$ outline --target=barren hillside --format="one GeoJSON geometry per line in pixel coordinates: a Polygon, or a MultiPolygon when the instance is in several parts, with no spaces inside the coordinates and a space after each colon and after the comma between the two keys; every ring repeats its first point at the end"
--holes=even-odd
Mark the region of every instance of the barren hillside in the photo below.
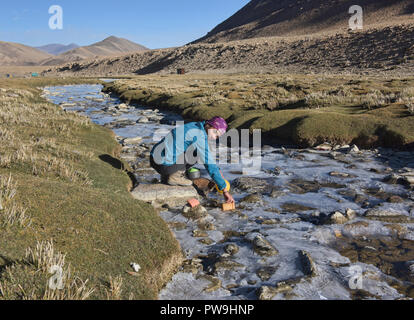
{"type": "Polygon", "coordinates": [[[187,72],[213,72],[217,73],[240,72],[295,72],[376,73],[384,71],[394,73],[414,74],[414,24],[403,25],[369,29],[361,32],[344,33],[326,36],[292,37],[283,38],[273,37],[250,39],[225,43],[202,43],[173,48],[147,51],[113,58],[99,59],[93,59],[88,61],[68,64],[48,70],[44,75],[70,75],[75,74],[85,76],[97,75],[102,76],[159,73],[175,73],[177,68],[185,68],[187,72]]]}
{"type": "Polygon", "coordinates": [[[349,26],[348,21],[351,16],[348,11],[352,5],[360,5],[363,9],[363,19],[365,27],[381,22],[386,22],[390,25],[394,22],[400,23],[414,12],[414,4],[412,0],[361,0],[356,2],[352,0],[253,0],[228,19],[217,26],[205,36],[193,42],[223,42],[250,38],[274,36],[293,36],[324,32],[342,32],[347,30],[349,26]]]}
{"type": "Polygon", "coordinates": [[[0,66],[13,66],[11,65],[20,66],[24,66],[37,65],[41,61],[51,57],[51,55],[37,49],[31,47],[16,43],[8,42],[4,42],[0,41],[0,66]]]}

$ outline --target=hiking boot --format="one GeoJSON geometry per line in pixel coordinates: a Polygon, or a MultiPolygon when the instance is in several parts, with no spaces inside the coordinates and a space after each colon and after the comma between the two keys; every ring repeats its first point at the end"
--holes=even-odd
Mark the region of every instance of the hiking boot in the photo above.
{"type": "Polygon", "coordinates": [[[165,175],[167,176],[163,175],[161,175],[161,184],[168,184],[168,182],[169,176],[165,175]]]}
{"type": "Polygon", "coordinates": [[[185,175],[185,171],[179,171],[169,176],[168,180],[168,184],[174,186],[192,186],[193,182],[191,180],[187,179],[185,175]]]}

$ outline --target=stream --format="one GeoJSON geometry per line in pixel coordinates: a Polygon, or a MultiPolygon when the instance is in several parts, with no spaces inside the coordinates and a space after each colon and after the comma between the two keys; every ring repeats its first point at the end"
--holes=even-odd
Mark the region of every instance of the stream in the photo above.
{"type": "MultiPolygon", "coordinates": [[[[182,207],[165,208],[159,213],[170,227],[182,247],[186,260],[182,268],[160,292],[159,298],[163,300],[210,299],[308,299],[327,300],[368,299],[414,299],[414,153],[387,149],[363,150],[344,146],[335,150],[299,149],[266,146],[262,147],[262,165],[260,173],[253,175],[242,175],[241,165],[230,162],[219,166],[225,177],[231,182],[237,210],[225,214],[214,204],[223,199],[213,192],[202,204],[208,212],[201,220],[190,220],[182,214],[182,207]]],[[[148,160],[150,147],[169,132],[180,117],[171,113],[121,103],[117,98],[101,92],[102,85],[71,85],[44,88],[44,97],[70,112],[78,112],[88,116],[95,123],[112,129],[123,146],[122,158],[130,163],[138,183],[153,183],[160,177],[149,166],[148,160]],[[124,139],[140,137],[139,142],[124,139]]],[[[208,178],[207,172],[201,165],[202,176],[208,178]]],[[[230,157],[237,150],[230,150],[224,157],[230,157]]]]}

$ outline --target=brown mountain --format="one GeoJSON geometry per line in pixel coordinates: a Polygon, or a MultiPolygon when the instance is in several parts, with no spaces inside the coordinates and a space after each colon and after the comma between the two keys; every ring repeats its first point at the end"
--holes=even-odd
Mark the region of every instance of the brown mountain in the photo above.
{"type": "Polygon", "coordinates": [[[321,32],[344,31],[348,30],[348,21],[351,16],[348,12],[350,7],[356,4],[361,6],[364,11],[364,26],[371,25],[381,22],[392,23],[392,21],[399,23],[404,16],[408,16],[414,12],[414,2],[410,0],[361,0],[357,1],[351,0],[252,0],[244,7],[228,19],[217,26],[205,36],[192,43],[205,42],[222,42],[252,38],[275,36],[298,36],[321,32]]]}
{"type": "Polygon", "coordinates": [[[129,53],[148,50],[147,48],[143,46],[130,41],[126,39],[111,36],[100,42],[87,46],[80,47],[66,52],[57,56],[48,58],[41,62],[41,65],[57,65],[89,59],[94,58],[103,57],[107,57],[129,53]]]}
{"type": "Polygon", "coordinates": [[[318,34],[311,37],[266,37],[215,43],[198,43],[175,48],[160,49],[135,53],[111,58],[104,58],[72,63],[46,70],[43,75],[52,76],[62,75],[73,76],[104,76],[139,75],[155,73],[167,74],[176,73],[178,68],[184,68],[188,73],[316,73],[373,74],[377,75],[381,73],[414,75],[414,23],[372,28],[358,32],[348,32],[332,34],[318,34]]]}
{"type": "Polygon", "coordinates": [[[51,57],[51,55],[49,54],[34,48],[20,44],[11,42],[4,42],[0,41],[0,66],[25,66],[38,65],[42,61],[51,57]]]}

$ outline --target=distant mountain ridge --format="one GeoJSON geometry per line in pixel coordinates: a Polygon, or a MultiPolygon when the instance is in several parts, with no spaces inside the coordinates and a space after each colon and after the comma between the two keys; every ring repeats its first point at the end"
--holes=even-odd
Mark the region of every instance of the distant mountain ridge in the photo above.
{"type": "Polygon", "coordinates": [[[123,54],[141,51],[145,51],[149,49],[141,45],[128,40],[122,38],[118,38],[114,36],[111,36],[101,41],[88,46],[85,46],[70,50],[58,56],[49,58],[41,62],[41,65],[58,65],[66,63],[71,62],[79,61],[92,58],[102,57],[106,57],[123,54]]]}
{"type": "Polygon", "coordinates": [[[32,47],[27,46],[17,43],[0,41],[0,66],[26,66],[39,65],[42,61],[51,57],[51,55],[47,53],[32,47]]]}
{"type": "Polygon", "coordinates": [[[118,38],[113,35],[101,41],[88,46],[79,47],[75,44],[66,45],[56,44],[51,44],[35,48],[17,43],[0,41],[0,66],[32,66],[36,65],[43,66],[64,64],[70,62],[80,61],[92,58],[108,57],[136,52],[149,50],[148,48],[123,38],[118,38]]]}
{"type": "Polygon", "coordinates": [[[79,45],[73,43],[68,45],[56,44],[50,44],[42,46],[36,47],[35,48],[39,50],[43,51],[56,56],[66,52],[80,47],[79,45]]]}
{"type": "Polygon", "coordinates": [[[361,0],[357,1],[351,0],[252,0],[244,7],[238,11],[232,16],[218,25],[205,36],[191,43],[208,42],[206,43],[223,42],[253,38],[275,36],[302,36],[315,33],[337,31],[346,31],[349,27],[348,22],[350,17],[349,8],[353,5],[360,5],[363,9],[364,26],[386,21],[397,20],[401,17],[414,13],[414,1],[410,0],[361,0]]]}

